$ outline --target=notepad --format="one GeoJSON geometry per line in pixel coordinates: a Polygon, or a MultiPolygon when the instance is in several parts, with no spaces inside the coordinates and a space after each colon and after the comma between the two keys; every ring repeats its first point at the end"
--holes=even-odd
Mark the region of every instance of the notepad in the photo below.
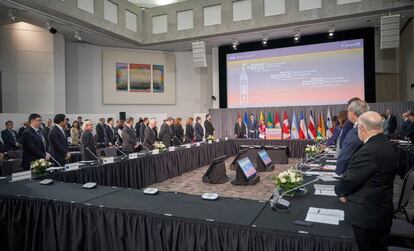
{"type": "Polygon", "coordinates": [[[312,222],[335,225],[339,225],[339,221],[343,221],[344,219],[344,212],[343,210],[333,209],[327,209],[311,207],[309,209],[305,220],[311,222],[312,222]]]}
{"type": "Polygon", "coordinates": [[[324,166],[323,165],[322,169],[325,170],[333,171],[336,170],[336,165],[328,165],[328,164],[324,166]]]}
{"type": "Polygon", "coordinates": [[[333,196],[336,196],[335,189],[336,188],[332,185],[328,185],[316,184],[314,185],[315,191],[315,195],[333,196]]]}
{"type": "Polygon", "coordinates": [[[338,175],[334,172],[324,172],[312,171],[309,171],[305,172],[305,175],[310,176],[310,175],[323,176],[327,176],[335,178],[339,178],[342,177],[338,175]]]}

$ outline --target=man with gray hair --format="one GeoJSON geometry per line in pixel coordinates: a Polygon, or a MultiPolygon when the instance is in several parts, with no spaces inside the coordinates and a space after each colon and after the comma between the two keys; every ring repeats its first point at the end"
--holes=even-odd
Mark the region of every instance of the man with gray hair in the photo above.
{"type": "Polygon", "coordinates": [[[373,250],[385,250],[385,240],[390,231],[393,214],[393,184],[396,171],[396,167],[397,157],[394,149],[383,133],[383,123],[382,118],[377,112],[364,112],[358,119],[358,137],[363,144],[355,153],[350,161],[347,169],[340,181],[335,187],[335,191],[345,205],[346,214],[353,227],[356,242],[360,250],[368,251],[373,250]]]}
{"type": "Polygon", "coordinates": [[[362,143],[358,137],[357,120],[360,115],[365,112],[369,111],[369,105],[365,101],[359,100],[353,100],[348,106],[348,120],[354,124],[354,127],[347,133],[345,138],[344,138],[342,147],[339,154],[337,162],[337,166],[335,172],[339,175],[343,174],[346,170],[349,162],[353,154],[357,151],[359,147],[361,147],[362,143]]]}

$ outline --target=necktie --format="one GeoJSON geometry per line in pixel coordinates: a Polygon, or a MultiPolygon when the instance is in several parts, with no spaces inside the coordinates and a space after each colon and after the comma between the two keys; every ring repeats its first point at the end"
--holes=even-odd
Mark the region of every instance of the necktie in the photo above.
{"type": "Polygon", "coordinates": [[[40,131],[38,128],[36,131],[37,133],[40,137],[42,141],[43,146],[45,147],[46,146],[44,138],[40,132],[40,131]]]}

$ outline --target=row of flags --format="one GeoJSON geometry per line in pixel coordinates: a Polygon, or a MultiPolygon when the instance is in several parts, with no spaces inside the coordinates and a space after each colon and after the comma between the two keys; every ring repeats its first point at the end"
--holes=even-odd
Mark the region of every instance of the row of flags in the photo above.
{"type": "MultiPolygon", "coordinates": [[[[311,110],[307,127],[306,125],[305,118],[303,111],[300,112],[299,123],[297,122],[295,110],[293,113],[291,124],[289,123],[289,119],[286,111],[284,111],[283,116],[283,123],[279,119],[279,115],[277,111],[275,113],[273,117],[271,112],[268,113],[266,125],[267,128],[273,128],[281,130],[282,139],[301,139],[330,138],[333,134],[334,130],[331,116],[329,108],[326,117],[326,123],[325,123],[323,114],[324,113],[320,112],[318,118],[317,128],[314,120],[312,111],[311,110]]],[[[264,113],[261,110],[259,117],[259,121],[266,121],[264,113]]],[[[244,122],[247,126],[249,119],[247,112],[245,112],[244,117],[244,122]]],[[[240,113],[237,115],[240,117],[240,113]]]]}

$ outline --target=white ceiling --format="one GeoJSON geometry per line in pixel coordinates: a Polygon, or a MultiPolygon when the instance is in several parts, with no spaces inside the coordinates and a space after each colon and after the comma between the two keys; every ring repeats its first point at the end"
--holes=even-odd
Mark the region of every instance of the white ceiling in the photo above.
{"type": "Polygon", "coordinates": [[[138,6],[139,7],[149,8],[166,5],[175,3],[185,1],[187,0],[127,0],[130,2],[138,6]]]}

